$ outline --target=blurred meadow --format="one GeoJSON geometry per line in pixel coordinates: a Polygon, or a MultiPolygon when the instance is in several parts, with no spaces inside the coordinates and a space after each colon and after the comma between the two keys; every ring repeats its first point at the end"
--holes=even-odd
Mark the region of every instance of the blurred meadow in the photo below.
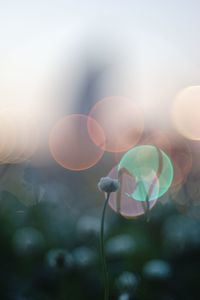
{"type": "Polygon", "coordinates": [[[104,245],[109,278],[109,300],[200,300],[200,68],[200,2],[196,0],[152,1],[111,0],[107,1],[31,0],[0,0],[0,236],[0,300],[104,300],[104,283],[99,243],[102,212],[106,194],[98,189],[98,182],[103,176],[119,182],[119,190],[110,194],[105,220],[104,245]]]}

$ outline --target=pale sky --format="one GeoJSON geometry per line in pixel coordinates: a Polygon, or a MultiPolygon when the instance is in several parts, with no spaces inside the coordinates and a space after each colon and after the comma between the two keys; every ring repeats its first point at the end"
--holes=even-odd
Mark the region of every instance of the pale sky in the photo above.
{"type": "MultiPolygon", "coordinates": [[[[139,102],[143,105],[147,119],[151,122],[158,118],[161,123],[164,119],[170,104],[177,92],[184,87],[192,85],[200,85],[200,20],[199,16],[200,8],[200,1],[158,1],[143,0],[139,1],[124,0],[100,1],[28,0],[0,0],[0,7],[0,103],[7,101],[15,95],[16,99],[22,98],[26,99],[35,99],[38,94],[37,88],[46,82],[48,76],[59,71],[63,62],[68,66],[73,79],[73,70],[81,70],[81,58],[86,45],[90,40],[91,47],[95,47],[95,43],[100,39],[111,39],[113,44],[125,54],[124,64],[128,66],[128,72],[122,78],[129,77],[130,81],[127,88],[134,87],[134,94],[139,102]],[[24,95],[20,92],[25,87],[24,95]],[[9,89],[13,90],[11,97],[9,89]],[[94,37],[94,46],[92,43],[94,37]]],[[[109,51],[109,56],[116,52],[115,48],[107,50],[101,44],[97,56],[105,55],[109,51]]],[[[76,89],[76,83],[72,88],[76,89]]],[[[41,100],[43,96],[36,98],[41,100]]]]}

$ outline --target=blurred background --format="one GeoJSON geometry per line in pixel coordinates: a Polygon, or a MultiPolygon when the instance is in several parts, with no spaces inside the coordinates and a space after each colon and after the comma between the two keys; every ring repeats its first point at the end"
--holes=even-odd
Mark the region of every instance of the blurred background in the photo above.
{"type": "MultiPolygon", "coordinates": [[[[200,296],[200,159],[200,52],[199,17],[200,3],[196,1],[146,1],[92,1],[2,0],[0,6],[0,229],[0,300],[68,300],[103,299],[104,286],[99,251],[99,237],[101,214],[106,195],[96,188],[100,178],[108,175],[117,179],[116,167],[128,150],[138,146],[152,145],[166,153],[172,168],[170,181],[166,171],[161,183],[157,174],[157,190],[167,186],[164,193],[151,201],[150,222],[146,221],[146,209],[144,203],[128,197],[133,183],[124,179],[120,211],[115,208],[116,194],[109,204],[106,215],[105,234],[105,250],[109,273],[110,299],[129,300],[198,300],[200,296]]],[[[146,174],[141,179],[149,185],[149,160],[156,157],[153,176],[159,167],[157,155],[146,152],[137,159],[137,163],[146,174]]]]}

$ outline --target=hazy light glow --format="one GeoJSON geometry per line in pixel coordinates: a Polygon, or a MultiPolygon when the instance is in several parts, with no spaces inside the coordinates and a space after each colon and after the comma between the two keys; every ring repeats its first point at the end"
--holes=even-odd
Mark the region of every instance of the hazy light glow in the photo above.
{"type": "Polygon", "coordinates": [[[171,145],[171,149],[169,153],[169,156],[173,164],[174,170],[174,177],[173,179],[172,186],[176,186],[183,183],[187,176],[191,170],[192,166],[192,155],[191,150],[187,142],[188,141],[181,138],[176,135],[171,135],[170,140],[171,145]]]}
{"type": "MultiPolygon", "coordinates": [[[[102,128],[104,132],[106,140],[104,145],[100,146],[106,151],[111,152],[121,152],[126,151],[132,147],[137,144],[142,133],[144,125],[143,117],[142,112],[138,106],[134,102],[127,98],[123,97],[108,97],[110,98],[105,98],[95,104],[90,113],[90,116],[98,122],[102,128]]],[[[89,132],[92,139],[96,145],[99,145],[99,141],[98,136],[95,136],[91,129],[90,123],[88,125],[89,132]]]]}
{"type": "Polygon", "coordinates": [[[38,144],[38,132],[36,116],[35,112],[29,108],[21,106],[12,106],[0,110],[0,138],[1,142],[0,147],[0,163],[19,163],[28,160],[32,156],[36,149],[38,144]]]}
{"type": "Polygon", "coordinates": [[[192,140],[200,140],[200,86],[192,86],[184,89],[180,92],[179,92],[174,101],[172,108],[172,118],[175,126],[179,133],[183,135],[185,137],[192,140]]]}
{"type": "Polygon", "coordinates": [[[91,139],[88,133],[87,126],[89,120],[93,132],[100,142],[100,144],[104,144],[105,138],[103,132],[101,128],[95,120],[88,117],[84,115],[76,114],[74,115],[70,115],[63,118],[57,122],[51,132],[49,140],[49,144],[51,153],[54,159],[64,168],[76,171],[84,170],[89,168],[93,166],[100,160],[103,155],[104,151],[100,145],[95,145],[91,139]]]}
{"type": "Polygon", "coordinates": [[[167,134],[161,130],[157,129],[149,133],[148,134],[148,135],[143,138],[140,142],[141,145],[147,145],[147,144],[156,146],[157,147],[164,151],[166,151],[167,149],[168,152],[171,151],[171,147],[170,140],[167,134]]]}

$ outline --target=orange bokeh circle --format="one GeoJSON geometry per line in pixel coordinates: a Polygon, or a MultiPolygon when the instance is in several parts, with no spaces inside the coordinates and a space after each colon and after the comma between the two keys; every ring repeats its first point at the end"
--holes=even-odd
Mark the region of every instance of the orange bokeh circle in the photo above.
{"type": "Polygon", "coordinates": [[[103,131],[97,122],[93,119],[85,115],[78,114],[74,114],[65,117],[59,120],[55,125],[52,130],[50,134],[49,141],[49,145],[50,151],[55,161],[63,167],[67,169],[75,171],[79,171],[87,169],[93,166],[100,160],[104,153],[104,151],[99,145],[95,145],[91,139],[88,133],[88,129],[87,125],[89,120],[92,127],[92,130],[95,134],[102,145],[103,145],[105,141],[105,137],[103,131]]]}
{"type": "MultiPolygon", "coordinates": [[[[106,140],[104,145],[100,145],[102,149],[109,152],[122,152],[126,151],[136,145],[140,138],[144,128],[144,123],[142,111],[138,105],[131,100],[127,98],[123,97],[115,97],[111,97],[105,98],[96,103],[91,110],[89,115],[98,122],[102,128],[104,132],[106,140]]],[[[89,134],[96,145],[100,144],[99,138],[94,134],[89,121],[88,126],[89,134]]]]}

